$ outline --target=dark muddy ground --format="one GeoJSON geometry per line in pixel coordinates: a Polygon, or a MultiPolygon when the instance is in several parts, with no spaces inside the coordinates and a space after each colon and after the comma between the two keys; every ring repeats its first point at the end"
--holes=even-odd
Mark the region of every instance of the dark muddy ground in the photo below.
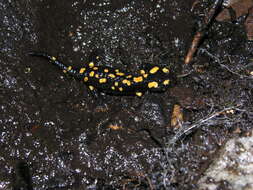
{"type": "MultiPolygon", "coordinates": [[[[241,17],[233,22],[223,23],[214,23],[192,64],[182,68],[184,58],[197,27],[202,21],[210,5],[205,1],[201,1],[191,13],[191,7],[194,1],[174,0],[115,0],[63,1],[40,0],[28,1],[0,0],[0,139],[1,143],[0,160],[0,189],[43,189],[183,189],[196,188],[196,183],[224,143],[233,136],[246,133],[252,126],[252,78],[247,74],[253,69],[249,65],[253,56],[253,43],[247,41],[243,25],[245,17],[241,17]],[[164,93],[157,94],[149,93],[140,98],[136,97],[119,97],[100,94],[96,96],[89,91],[84,84],[66,75],[44,60],[27,56],[27,51],[40,50],[54,55],[70,65],[80,67],[93,56],[100,55],[108,66],[117,67],[134,71],[146,64],[162,64],[171,67],[176,76],[192,70],[188,76],[179,78],[173,88],[164,93]],[[170,127],[170,119],[173,105],[177,103],[183,108],[186,128],[196,123],[197,128],[171,146],[171,141],[177,132],[170,127]],[[235,112],[221,114],[213,119],[207,119],[213,114],[230,107],[235,112]]],[[[224,188],[224,181],[220,184],[224,188]]]]}

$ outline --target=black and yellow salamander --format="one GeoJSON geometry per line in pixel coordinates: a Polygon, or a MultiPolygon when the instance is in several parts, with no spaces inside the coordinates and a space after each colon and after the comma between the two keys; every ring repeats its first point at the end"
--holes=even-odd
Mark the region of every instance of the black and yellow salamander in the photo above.
{"type": "Polygon", "coordinates": [[[165,67],[155,66],[151,66],[147,69],[140,70],[134,74],[115,68],[103,66],[97,66],[95,62],[89,62],[83,67],[79,69],[74,68],[71,66],[67,66],[56,59],[56,57],[48,55],[47,53],[39,52],[30,52],[29,55],[34,56],[43,57],[47,59],[66,73],[67,73],[81,80],[83,80],[90,90],[96,90],[112,95],[133,95],[142,96],[146,91],[155,92],[165,92],[170,85],[172,79],[172,75],[169,69],[165,67]]]}

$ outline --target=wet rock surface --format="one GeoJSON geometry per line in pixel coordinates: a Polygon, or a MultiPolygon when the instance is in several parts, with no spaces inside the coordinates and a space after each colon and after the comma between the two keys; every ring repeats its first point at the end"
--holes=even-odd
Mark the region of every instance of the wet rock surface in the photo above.
{"type": "Polygon", "coordinates": [[[253,176],[252,165],[253,167],[252,151],[253,143],[252,132],[246,137],[234,138],[228,141],[220,152],[219,156],[208,169],[205,173],[204,177],[203,177],[198,181],[200,189],[209,189],[207,190],[223,189],[224,185],[231,189],[246,190],[253,188],[253,184],[252,180],[253,176]]]}
{"type": "Polygon", "coordinates": [[[198,22],[208,9],[210,2],[202,0],[191,13],[191,7],[194,1],[143,1],[117,0],[89,1],[75,1],[25,0],[20,1],[2,0],[0,4],[0,158],[0,189],[22,188],[27,189],[176,189],[197,188],[197,182],[213,160],[214,156],[228,139],[248,132],[252,127],[252,77],[248,74],[252,72],[253,43],[247,41],[243,25],[243,16],[232,23],[215,22],[190,67],[191,73],[185,77],[179,77],[173,90],[155,94],[149,93],[140,98],[136,97],[120,97],[101,94],[96,96],[89,91],[84,84],[66,75],[44,60],[29,57],[26,53],[32,50],[41,50],[56,56],[69,65],[80,67],[93,57],[99,55],[106,65],[135,71],[147,64],[159,64],[172,67],[175,75],[181,75],[184,71],[182,64],[198,22]],[[172,147],[168,142],[178,133],[169,126],[172,108],[175,103],[179,103],[184,109],[186,127],[198,123],[197,129],[182,138],[172,147]],[[230,107],[232,111],[227,110],[208,120],[209,115],[230,107]]]}

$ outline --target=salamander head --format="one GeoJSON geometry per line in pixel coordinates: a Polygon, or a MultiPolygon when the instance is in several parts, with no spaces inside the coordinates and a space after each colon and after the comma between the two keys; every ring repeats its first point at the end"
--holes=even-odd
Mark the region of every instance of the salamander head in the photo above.
{"type": "Polygon", "coordinates": [[[165,67],[153,66],[155,67],[150,68],[148,73],[144,73],[147,75],[148,83],[147,81],[147,86],[149,91],[157,92],[161,92],[165,91],[170,87],[172,82],[174,83],[174,79],[175,80],[169,68],[165,67]]]}

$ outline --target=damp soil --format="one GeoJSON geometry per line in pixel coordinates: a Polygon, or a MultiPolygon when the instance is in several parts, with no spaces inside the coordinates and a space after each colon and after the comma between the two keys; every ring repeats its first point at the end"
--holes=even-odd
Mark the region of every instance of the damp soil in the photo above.
{"type": "Polygon", "coordinates": [[[243,24],[245,17],[241,17],[233,22],[214,22],[191,65],[183,66],[183,61],[194,34],[210,7],[210,2],[203,0],[191,11],[194,0],[187,1],[179,0],[100,0],[79,1],[23,0],[0,0],[0,7],[0,169],[0,189],[56,189],[171,189],[175,190],[196,189],[197,181],[213,160],[218,151],[229,138],[247,133],[252,126],[252,78],[246,74],[252,70],[253,43],[247,40],[243,24]],[[95,56],[99,56],[107,66],[125,69],[133,72],[147,64],[156,64],[170,67],[176,77],[170,89],[163,93],[147,93],[143,97],[113,96],[90,92],[85,85],[60,71],[45,60],[27,56],[27,52],[36,50],[47,52],[57,57],[65,63],[76,67],[80,67],[95,56]],[[189,126],[211,114],[231,106],[239,106],[238,110],[232,110],[231,115],[222,116],[201,125],[190,133],[186,134],[170,147],[169,143],[178,131],[170,126],[172,109],[175,104],[180,105],[184,115],[185,123],[189,126]],[[179,77],[188,72],[190,74],[179,77]]]}

